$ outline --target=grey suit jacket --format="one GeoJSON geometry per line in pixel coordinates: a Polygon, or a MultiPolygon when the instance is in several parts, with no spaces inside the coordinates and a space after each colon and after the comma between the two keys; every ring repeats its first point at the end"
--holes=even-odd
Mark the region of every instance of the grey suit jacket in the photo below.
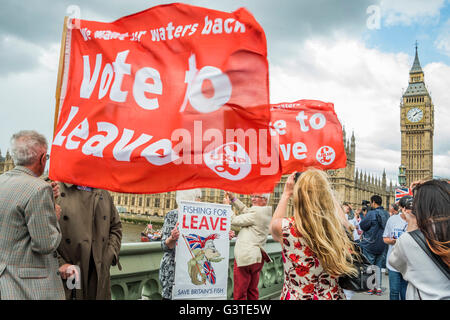
{"type": "Polygon", "coordinates": [[[24,167],[18,166],[12,170],[0,175],[0,299],[65,299],[63,284],[58,272],[58,263],[56,251],[61,239],[61,234],[55,212],[51,185],[36,177],[31,170],[24,167]]]}

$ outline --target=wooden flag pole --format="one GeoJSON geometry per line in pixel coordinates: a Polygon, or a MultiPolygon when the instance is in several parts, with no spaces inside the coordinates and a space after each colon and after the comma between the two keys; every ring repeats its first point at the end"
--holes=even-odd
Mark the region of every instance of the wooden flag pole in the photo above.
{"type": "Polygon", "coordinates": [[[65,43],[67,31],[67,24],[68,18],[69,17],[65,16],[62,34],[60,50],[59,66],[58,71],[56,88],[55,99],[56,99],[54,116],[54,120],[53,137],[55,134],[56,128],[58,120],[59,110],[60,104],[61,90],[64,68],[65,53],[66,43],[65,43]]]}

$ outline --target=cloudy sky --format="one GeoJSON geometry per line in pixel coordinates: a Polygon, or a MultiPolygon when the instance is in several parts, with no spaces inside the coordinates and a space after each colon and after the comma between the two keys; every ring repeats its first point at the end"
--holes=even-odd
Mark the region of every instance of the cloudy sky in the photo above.
{"type": "MultiPolygon", "coordinates": [[[[354,132],[357,144],[356,167],[379,177],[385,168],[389,179],[396,180],[400,158],[400,136],[399,105],[402,92],[407,89],[409,72],[414,58],[414,43],[418,41],[420,62],[425,73],[425,82],[435,105],[434,158],[434,175],[442,177],[450,177],[450,43],[450,0],[445,0],[310,0],[196,0],[183,2],[229,12],[245,6],[265,29],[267,40],[272,103],[295,101],[301,99],[316,99],[334,103],[337,114],[349,135],[354,132]]],[[[65,15],[75,15],[82,19],[110,22],[120,17],[171,1],[117,0],[48,1],[44,0],[2,0],[0,6],[0,140],[0,149],[4,157],[12,133],[25,129],[34,129],[45,134],[51,142],[55,101],[55,92],[62,24],[65,15]]]]}

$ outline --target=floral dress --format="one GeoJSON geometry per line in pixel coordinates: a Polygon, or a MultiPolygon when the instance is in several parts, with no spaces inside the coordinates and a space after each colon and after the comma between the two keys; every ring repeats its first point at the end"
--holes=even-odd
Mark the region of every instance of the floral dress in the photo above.
{"type": "Polygon", "coordinates": [[[161,284],[162,290],[162,297],[166,299],[172,299],[172,289],[174,284],[175,272],[175,247],[171,250],[165,243],[166,239],[171,235],[172,230],[175,226],[178,220],[178,210],[172,210],[166,214],[162,230],[161,247],[164,253],[161,261],[159,275],[159,279],[161,284]]]}
{"type": "Polygon", "coordinates": [[[324,271],[319,261],[313,251],[307,246],[305,241],[302,236],[298,232],[295,226],[294,218],[284,218],[282,222],[282,235],[283,239],[282,254],[284,269],[284,283],[280,300],[331,300],[346,299],[343,291],[339,286],[337,280],[339,278],[331,276],[324,271]]]}

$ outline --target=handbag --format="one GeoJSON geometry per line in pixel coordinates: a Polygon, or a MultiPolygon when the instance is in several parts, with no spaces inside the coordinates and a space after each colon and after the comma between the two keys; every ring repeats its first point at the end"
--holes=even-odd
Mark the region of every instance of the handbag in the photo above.
{"type": "Polygon", "coordinates": [[[450,281],[450,272],[448,266],[443,262],[441,258],[430,250],[423,234],[419,229],[409,232],[409,233],[412,237],[437,266],[447,277],[450,281]]]}
{"type": "MultiPolygon", "coordinates": [[[[358,292],[365,292],[374,288],[369,286],[372,282],[370,277],[373,277],[375,270],[373,266],[363,254],[360,251],[359,254],[352,254],[354,267],[357,269],[358,273],[357,275],[344,275],[339,277],[338,282],[339,286],[343,289],[358,292]]],[[[360,247],[356,246],[358,249],[360,247]]]]}

